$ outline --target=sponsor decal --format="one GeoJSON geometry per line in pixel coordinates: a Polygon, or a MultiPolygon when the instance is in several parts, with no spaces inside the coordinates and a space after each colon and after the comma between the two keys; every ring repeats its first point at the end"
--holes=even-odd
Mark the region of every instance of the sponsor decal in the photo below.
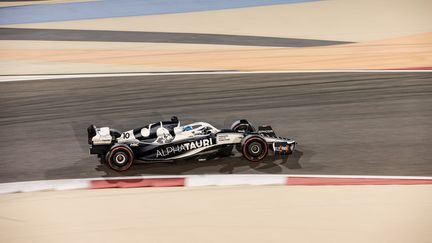
{"type": "Polygon", "coordinates": [[[289,154],[289,153],[293,152],[294,146],[295,146],[294,144],[290,144],[285,142],[281,143],[280,142],[276,142],[274,143],[273,144],[273,149],[275,153],[285,154],[289,154]]]}
{"type": "Polygon", "coordinates": [[[223,142],[228,141],[230,140],[228,135],[224,134],[220,134],[222,135],[218,135],[217,138],[218,142],[223,142]]]}
{"type": "Polygon", "coordinates": [[[205,147],[213,145],[213,143],[212,139],[208,138],[206,139],[205,139],[189,142],[184,143],[176,145],[166,147],[162,149],[158,149],[156,153],[156,158],[163,157],[167,157],[171,155],[176,154],[203,147],[205,147]]]}
{"type": "Polygon", "coordinates": [[[260,133],[274,133],[274,131],[270,129],[268,130],[259,130],[260,133]]]}

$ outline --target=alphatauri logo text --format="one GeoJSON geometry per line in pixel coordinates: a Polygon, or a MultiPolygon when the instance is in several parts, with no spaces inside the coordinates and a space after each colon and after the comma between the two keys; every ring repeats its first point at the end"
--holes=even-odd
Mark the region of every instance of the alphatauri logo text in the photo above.
{"type": "Polygon", "coordinates": [[[163,157],[167,157],[171,154],[175,154],[190,150],[208,146],[213,145],[213,141],[210,139],[203,139],[197,141],[189,142],[177,145],[166,147],[167,148],[157,150],[156,157],[156,158],[163,157]]]}

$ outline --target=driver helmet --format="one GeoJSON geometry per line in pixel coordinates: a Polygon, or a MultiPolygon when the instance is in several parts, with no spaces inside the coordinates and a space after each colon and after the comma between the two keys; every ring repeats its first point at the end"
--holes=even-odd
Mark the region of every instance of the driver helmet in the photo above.
{"type": "Polygon", "coordinates": [[[192,126],[187,125],[187,126],[184,127],[183,131],[191,131],[192,130],[192,126]]]}

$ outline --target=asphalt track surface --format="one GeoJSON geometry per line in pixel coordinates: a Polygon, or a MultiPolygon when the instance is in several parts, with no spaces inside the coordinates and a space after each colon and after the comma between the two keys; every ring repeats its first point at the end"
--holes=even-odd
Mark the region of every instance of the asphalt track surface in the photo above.
{"type": "Polygon", "coordinates": [[[256,46],[279,47],[309,47],[334,45],[351,43],[352,42],[320,40],[293,38],[285,38],[235,35],[209,34],[187,33],[161,32],[118,31],[88,30],[43,29],[11,28],[0,28],[0,40],[33,40],[56,41],[87,41],[110,42],[131,42],[154,43],[172,43],[195,44],[239,45],[242,46],[256,46]]]}
{"type": "Polygon", "coordinates": [[[299,74],[280,74],[169,75],[155,76],[63,79],[0,83],[0,137],[0,182],[46,179],[145,175],[259,173],[382,175],[432,176],[432,73],[307,73],[299,74]],[[122,173],[113,172],[104,165],[100,165],[96,157],[88,154],[86,139],[86,128],[90,123],[124,130],[170,117],[176,114],[183,122],[208,121],[219,127],[227,127],[237,118],[247,118],[253,122],[272,125],[277,134],[294,138],[299,142],[298,151],[284,159],[269,156],[263,163],[250,163],[236,154],[231,157],[202,162],[192,161],[180,161],[176,163],[135,164],[129,171],[122,173]]]}

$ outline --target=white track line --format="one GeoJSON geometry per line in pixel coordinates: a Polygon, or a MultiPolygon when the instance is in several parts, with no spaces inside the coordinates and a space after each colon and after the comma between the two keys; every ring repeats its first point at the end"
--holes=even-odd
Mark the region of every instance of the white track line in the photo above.
{"type": "Polygon", "coordinates": [[[0,82],[11,82],[20,81],[41,80],[58,79],[79,78],[86,78],[109,77],[120,77],[143,76],[163,76],[186,75],[224,75],[228,74],[232,75],[239,74],[272,74],[295,73],[427,73],[432,72],[432,70],[350,70],[336,69],[334,70],[299,70],[277,71],[213,71],[205,72],[201,71],[181,72],[153,73],[146,72],[140,73],[117,73],[95,74],[71,74],[65,75],[61,74],[43,75],[22,75],[18,76],[12,75],[8,75],[0,76],[0,82]]]}
{"type": "Polygon", "coordinates": [[[0,194],[8,193],[21,192],[28,192],[50,190],[68,190],[81,189],[85,189],[89,188],[90,183],[90,179],[65,179],[63,180],[52,180],[32,181],[20,182],[4,183],[0,183],[0,194]]]}
{"type": "Polygon", "coordinates": [[[262,175],[213,175],[191,176],[186,178],[185,183],[185,187],[208,186],[218,186],[241,185],[285,185],[287,178],[287,176],[281,175],[267,175],[262,175]]]}

